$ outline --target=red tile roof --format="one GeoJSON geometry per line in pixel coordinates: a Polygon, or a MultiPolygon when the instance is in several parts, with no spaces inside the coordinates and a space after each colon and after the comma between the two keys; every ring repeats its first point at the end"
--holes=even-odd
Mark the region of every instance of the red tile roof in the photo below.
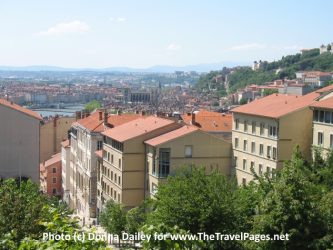
{"type": "Polygon", "coordinates": [[[152,146],[156,146],[164,143],[175,139],[183,136],[194,132],[200,129],[197,128],[197,127],[185,125],[185,126],[167,133],[161,135],[146,141],[144,142],[152,146]]]}
{"type": "Polygon", "coordinates": [[[95,155],[99,157],[99,158],[103,158],[103,150],[98,150],[100,151],[95,151],[95,155]]]}
{"type": "MultiPolygon", "coordinates": [[[[99,111],[96,111],[89,116],[85,118],[79,120],[73,123],[74,126],[81,126],[87,129],[92,132],[102,132],[109,128],[104,126],[104,111],[102,114],[102,120],[100,120],[99,111]]],[[[115,127],[136,119],[142,116],[138,114],[125,114],[117,115],[109,114],[108,119],[108,123],[115,127]]]]}
{"type": "Polygon", "coordinates": [[[329,92],[333,91],[333,84],[331,85],[329,85],[325,87],[319,89],[314,92],[318,93],[322,93],[329,92]]]}
{"type": "Polygon", "coordinates": [[[145,117],[134,120],[119,126],[112,129],[107,130],[101,134],[121,142],[140,136],[160,128],[164,127],[173,123],[174,123],[174,121],[153,116],[147,116],[149,117],[145,117]]]}
{"type": "MultiPolygon", "coordinates": [[[[195,124],[192,124],[198,127],[204,131],[209,132],[213,131],[216,132],[231,132],[232,128],[232,115],[230,114],[224,114],[216,112],[208,111],[203,109],[196,113],[195,114],[195,124]]],[[[184,114],[186,115],[182,115],[182,117],[185,123],[190,124],[191,124],[191,114],[184,114]]]]}
{"type": "Polygon", "coordinates": [[[61,162],[61,153],[60,153],[53,155],[49,160],[45,161],[44,167],[45,165],[46,169],[47,167],[51,166],[56,163],[61,162]]]}
{"type": "Polygon", "coordinates": [[[312,104],[311,103],[311,107],[319,108],[332,109],[333,109],[333,97],[329,97],[329,98],[318,101],[312,104]]]}
{"type": "Polygon", "coordinates": [[[28,109],[24,108],[23,107],[16,104],[3,99],[0,99],[0,105],[2,105],[13,109],[20,112],[37,119],[40,120],[42,120],[41,116],[36,112],[28,109]]]}
{"type": "Polygon", "coordinates": [[[65,148],[71,146],[69,144],[69,140],[64,140],[66,141],[61,142],[61,146],[65,148]]]}
{"type": "Polygon", "coordinates": [[[258,99],[248,104],[240,106],[231,111],[235,113],[240,113],[261,116],[273,118],[278,118],[283,116],[289,113],[303,108],[313,103],[315,99],[319,97],[320,93],[313,92],[303,96],[290,95],[282,94],[273,94],[260,99],[258,99]]]}

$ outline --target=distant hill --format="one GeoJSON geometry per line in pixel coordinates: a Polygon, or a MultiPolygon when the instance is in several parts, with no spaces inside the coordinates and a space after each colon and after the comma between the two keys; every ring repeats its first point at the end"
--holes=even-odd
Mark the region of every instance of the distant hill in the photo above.
{"type": "Polygon", "coordinates": [[[73,71],[85,71],[108,72],[122,72],[126,73],[133,72],[159,73],[172,73],[175,71],[191,71],[204,72],[208,72],[212,70],[218,70],[224,67],[232,67],[238,65],[250,65],[250,62],[225,62],[206,64],[198,64],[194,65],[178,66],[158,65],[146,68],[141,68],[119,67],[97,68],[69,68],[53,66],[44,65],[26,66],[22,67],[8,66],[0,66],[0,71],[31,71],[35,72],[40,71],[55,71],[59,72],[64,71],[64,72],[73,71]]]}
{"type": "Polygon", "coordinates": [[[208,85],[219,88],[215,82],[215,77],[218,75],[222,75],[223,80],[228,73],[228,79],[231,92],[244,87],[250,84],[261,84],[278,79],[282,79],[286,77],[292,79],[296,77],[295,73],[298,71],[312,71],[310,70],[326,71],[330,72],[333,71],[333,54],[327,53],[320,54],[318,49],[312,49],[301,54],[289,55],[283,57],[279,60],[264,64],[264,66],[261,70],[254,71],[249,67],[238,67],[237,69],[221,70],[213,72],[205,76],[201,76],[198,82],[197,87],[201,89],[207,88],[208,85]],[[230,74],[229,74],[232,71],[234,71],[230,74]]]}

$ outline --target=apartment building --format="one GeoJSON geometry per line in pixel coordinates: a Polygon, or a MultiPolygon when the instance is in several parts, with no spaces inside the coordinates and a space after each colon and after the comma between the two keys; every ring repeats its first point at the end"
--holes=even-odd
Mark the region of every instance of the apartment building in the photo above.
{"type": "Polygon", "coordinates": [[[311,160],[312,130],[312,112],[308,106],[323,94],[319,92],[313,92],[303,96],[279,94],[274,94],[254,101],[246,105],[241,106],[232,110],[233,114],[233,126],[232,135],[234,159],[234,163],[238,184],[245,184],[252,180],[253,176],[251,171],[252,167],[257,174],[270,173],[282,167],[285,160],[289,160],[295,145],[299,145],[301,152],[311,160]]]}
{"type": "MultiPolygon", "coordinates": [[[[151,116],[144,118],[140,118],[103,132],[104,137],[103,152],[103,164],[101,176],[101,185],[102,189],[98,192],[100,196],[100,201],[112,199],[123,204],[127,208],[138,206],[144,200],[146,187],[145,175],[146,171],[146,148],[144,142],[159,135],[172,131],[182,126],[173,120],[151,116]]],[[[98,208],[99,210],[103,209],[103,203],[98,208]]]]}
{"type": "Polygon", "coordinates": [[[311,109],[313,110],[313,147],[319,147],[322,151],[322,157],[326,157],[329,152],[333,149],[333,97],[329,94],[325,99],[325,97],[311,105],[311,109]]]}
{"type": "Polygon", "coordinates": [[[107,113],[102,110],[98,110],[90,115],[73,123],[70,132],[70,163],[69,176],[70,182],[69,195],[69,202],[72,209],[76,209],[76,212],[87,217],[96,217],[97,192],[97,159],[95,152],[102,149],[103,143],[103,137],[101,133],[106,130],[138,118],[141,115],[131,114],[122,114],[112,115],[107,113]]]}
{"type": "Polygon", "coordinates": [[[0,178],[29,178],[36,183],[39,184],[40,180],[39,175],[40,143],[40,127],[41,119],[40,115],[33,111],[24,108],[11,102],[1,99],[0,100],[0,115],[1,119],[0,126],[0,178]]]}
{"type": "Polygon", "coordinates": [[[70,146],[70,142],[68,139],[62,142],[61,143],[61,159],[62,179],[62,185],[63,195],[63,199],[70,207],[70,150],[71,150],[70,146]]]}
{"type": "Polygon", "coordinates": [[[56,196],[61,197],[63,193],[62,190],[62,170],[61,153],[57,153],[59,154],[54,155],[48,160],[43,163],[40,164],[40,187],[41,191],[51,197],[52,196],[56,196]]]}
{"type": "Polygon", "coordinates": [[[155,195],[160,184],[166,182],[168,176],[175,174],[176,171],[184,167],[204,167],[207,174],[209,174],[213,171],[217,171],[226,176],[230,176],[231,172],[231,163],[232,147],[230,142],[203,131],[194,126],[185,125],[180,128],[145,141],[146,147],[146,180],[147,184],[145,197],[150,197],[155,195]]]}
{"type": "Polygon", "coordinates": [[[68,138],[68,130],[70,129],[71,125],[77,119],[74,117],[59,117],[57,116],[52,119],[42,124],[40,134],[41,141],[40,146],[40,162],[43,162],[50,158],[53,155],[61,151],[61,142],[68,138]]]}

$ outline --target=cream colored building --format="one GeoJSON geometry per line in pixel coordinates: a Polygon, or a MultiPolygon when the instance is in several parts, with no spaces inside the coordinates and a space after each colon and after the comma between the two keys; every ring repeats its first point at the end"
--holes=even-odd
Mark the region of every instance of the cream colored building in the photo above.
{"type": "Polygon", "coordinates": [[[252,167],[256,173],[260,175],[267,172],[272,173],[274,170],[279,169],[283,166],[283,162],[290,159],[293,149],[298,144],[302,153],[310,160],[311,156],[312,132],[312,112],[309,107],[312,102],[321,95],[318,93],[311,93],[304,96],[274,94],[239,107],[233,110],[233,130],[232,134],[234,163],[238,184],[245,184],[252,180],[253,176],[251,171],[252,167]]]}
{"type": "Polygon", "coordinates": [[[63,200],[70,206],[71,206],[70,201],[70,150],[71,148],[70,147],[69,140],[68,140],[61,142],[61,151],[62,177],[62,184],[63,196],[63,200]]]}
{"type": "Polygon", "coordinates": [[[39,114],[8,101],[0,99],[0,174],[0,178],[18,178],[22,177],[29,178],[39,185],[39,170],[40,148],[40,124],[42,119],[39,114]]]}
{"type": "Polygon", "coordinates": [[[124,124],[120,126],[106,131],[102,133],[105,137],[103,147],[103,164],[101,178],[101,185],[102,189],[99,193],[102,204],[99,204],[99,210],[103,210],[104,202],[110,199],[121,203],[127,208],[140,205],[145,196],[146,183],[145,179],[146,155],[146,148],[144,142],[145,141],[178,128],[181,125],[172,120],[150,116],[146,118],[141,118],[124,124]]]}
{"type": "Polygon", "coordinates": [[[95,218],[96,216],[97,194],[97,157],[95,152],[102,149],[103,143],[103,139],[102,132],[109,129],[132,120],[137,119],[139,115],[129,114],[125,114],[109,115],[102,110],[98,110],[90,115],[72,124],[70,131],[70,149],[69,186],[69,203],[72,209],[76,210],[78,214],[88,217],[95,218]]]}
{"type": "Polygon", "coordinates": [[[68,139],[68,132],[72,123],[77,119],[74,117],[59,117],[55,116],[52,120],[48,121],[41,126],[40,136],[41,140],[40,147],[40,162],[43,162],[49,159],[53,155],[61,151],[61,142],[68,139]]]}
{"type": "Polygon", "coordinates": [[[208,175],[213,171],[217,171],[223,175],[230,176],[232,166],[231,161],[232,147],[230,142],[205,132],[193,126],[186,125],[180,128],[145,141],[146,147],[146,173],[147,171],[146,180],[147,184],[146,189],[146,197],[150,197],[155,195],[160,184],[166,182],[168,176],[175,174],[175,172],[181,168],[188,167],[204,167],[208,175]]]}
{"type": "Polygon", "coordinates": [[[311,105],[311,107],[313,110],[313,146],[322,149],[322,156],[325,158],[330,151],[333,150],[333,99],[332,94],[323,98],[319,101],[311,105]]]}

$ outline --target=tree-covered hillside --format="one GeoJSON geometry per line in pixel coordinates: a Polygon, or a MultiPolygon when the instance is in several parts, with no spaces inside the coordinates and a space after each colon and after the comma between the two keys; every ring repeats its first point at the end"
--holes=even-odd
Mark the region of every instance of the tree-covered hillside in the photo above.
{"type": "Polygon", "coordinates": [[[296,77],[295,73],[298,71],[307,71],[311,70],[326,71],[333,71],[333,54],[327,53],[319,54],[319,49],[313,49],[302,53],[282,57],[280,60],[271,62],[264,65],[262,69],[254,71],[249,67],[239,67],[232,71],[227,69],[224,69],[220,71],[214,71],[200,77],[197,86],[200,89],[206,89],[209,84],[214,82],[214,77],[221,74],[224,79],[227,73],[228,77],[230,89],[231,92],[244,87],[250,84],[261,84],[278,79],[282,79],[286,77],[292,79],[296,77]]]}

